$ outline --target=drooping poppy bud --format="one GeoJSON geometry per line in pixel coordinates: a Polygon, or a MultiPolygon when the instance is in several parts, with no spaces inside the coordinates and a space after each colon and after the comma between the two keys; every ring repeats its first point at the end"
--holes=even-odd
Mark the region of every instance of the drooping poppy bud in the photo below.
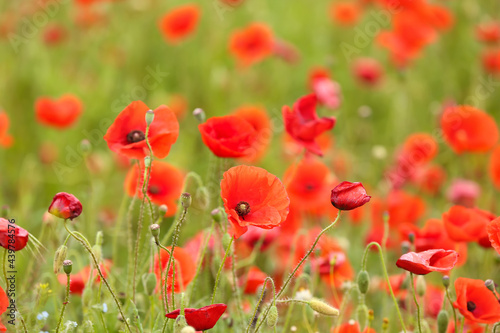
{"type": "Polygon", "coordinates": [[[81,214],[82,210],[82,205],[78,199],[74,195],[64,192],[60,192],[55,195],[51,204],[49,207],[48,212],[57,217],[64,219],[73,219],[77,217],[81,214]]]}
{"type": "Polygon", "coordinates": [[[359,207],[365,204],[370,201],[371,196],[368,196],[364,187],[360,182],[352,183],[345,181],[338,185],[332,190],[331,195],[331,202],[334,207],[340,210],[351,210],[359,207]]]}

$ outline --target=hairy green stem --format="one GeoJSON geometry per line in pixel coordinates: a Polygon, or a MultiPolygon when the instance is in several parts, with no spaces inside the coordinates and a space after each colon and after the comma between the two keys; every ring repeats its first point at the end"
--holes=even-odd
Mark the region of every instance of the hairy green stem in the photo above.
{"type": "Polygon", "coordinates": [[[215,303],[215,299],[216,293],[220,278],[221,273],[224,266],[225,261],[228,255],[231,250],[231,247],[234,239],[232,236],[231,239],[226,249],[225,254],[221,262],[216,278],[212,296],[211,300],[211,304],[213,304],[215,303]]]}
{"type": "Polygon", "coordinates": [[[64,300],[60,315],[57,327],[56,329],[56,333],[60,332],[59,331],[64,317],[65,309],[69,301],[70,287],[70,274],[65,274],[67,275],[67,279],[65,296],[65,300],[64,300]]]}
{"type": "Polygon", "coordinates": [[[420,320],[420,306],[417,299],[415,290],[414,281],[414,277],[412,272],[410,272],[410,285],[411,293],[413,297],[414,302],[416,306],[417,312],[417,321],[419,333],[423,333],[420,320]]]}

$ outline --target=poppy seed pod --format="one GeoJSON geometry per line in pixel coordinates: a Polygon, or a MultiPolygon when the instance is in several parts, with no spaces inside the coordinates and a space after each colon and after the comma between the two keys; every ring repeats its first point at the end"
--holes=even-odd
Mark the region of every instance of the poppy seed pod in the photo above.
{"type": "Polygon", "coordinates": [[[495,284],[493,280],[489,279],[488,279],[486,280],[485,281],[485,285],[490,291],[494,292],[495,290],[495,284]]]}
{"type": "Polygon", "coordinates": [[[55,195],[53,199],[51,204],[48,209],[48,212],[57,217],[64,219],[68,219],[72,220],[80,215],[82,211],[82,205],[78,199],[74,195],[64,192],[60,192],[55,195]]]}
{"type": "Polygon", "coordinates": [[[63,265],[63,269],[66,275],[67,273],[67,275],[71,274],[72,270],[72,261],[70,260],[64,260],[62,264],[63,265]]]}
{"type": "Polygon", "coordinates": [[[445,275],[444,277],[443,275],[442,282],[444,287],[447,288],[448,288],[450,284],[450,280],[449,276],[445,275]]]}
{"type": "Polygon", "coordinates": [[[157,224],[153,224],[150,226],[150,230],[153,237],[157,238],[159,236],[160,232],[160,226],[157,224]]]}
{"type": "Polygon", "coordinates": [[[192,198],[190,194],[190,193],[185,192],[181,194],[181,203],[183,207],[184,208],[186,209],[190,207],[192,202],[192,198]]]}
{"type": "Polygon", "coordinates": [[[364,187],[360,182],[353,183],[345,181],[338,185],[332,190],[331,195],[331,202],[334,207],[340,210],[352,210],[356,208],[360,207],[370,201],[371,196],[368,196],[364,187]]]}
{"type": "Polygon", "coordinates": [[[151,124],[154,120],[154,115],[155,117],[154,111],[150,109],[146,112],[145,119],[147,126],[151,125],[151,124]]]}

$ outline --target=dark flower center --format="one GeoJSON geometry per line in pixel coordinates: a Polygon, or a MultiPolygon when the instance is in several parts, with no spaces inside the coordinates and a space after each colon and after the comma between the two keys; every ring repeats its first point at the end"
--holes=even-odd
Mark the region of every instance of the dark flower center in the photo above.
{"type": "Polygon", "coordinates": [[[476,308],[476,304],[474,302],[470,301],[468,301],[467,304],[467,309],[469,312],[473,312],[476,308]]]}
{"type": "Polygon", "coordinates": [[[307,191],[313,191],[315,189],[315,185],[310,183],[308,185],[307,183],[305,187],[307,191]]]}
{"type": "Polygon", "coordinates": [[[160,192],[160,188],[158,186],[152,185],[154,186],[150,186],[148,192],[151,194],[158,194],[160,192]]]}
{"type": "Polygon", "coordinates": [[[250,207],[249,203],[244,201],[240,201],[236,206],[235,209],[238,215],[244,219],[244,216],[250,213],[250,207]]]}
{"type": "Polygon", "coordinates": [[[135,131],[131,131],[127,136],[127,141],[130,143],[134,143],[139,142],[143,140],[145,140],[145,133],[139,130],[133,130],[135,131]]]}

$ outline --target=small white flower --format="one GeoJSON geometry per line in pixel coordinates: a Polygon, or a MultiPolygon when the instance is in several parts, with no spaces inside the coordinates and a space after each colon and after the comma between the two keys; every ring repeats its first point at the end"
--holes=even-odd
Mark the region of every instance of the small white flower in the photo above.
{"type": "Polygon", "coordinates": [[[44,318],[48,318],[49,314],[47,311],[44,311],[41,313],[44,318]]]}
{"type": "Polygon", "coordinates": [[[106,303],[103,303],[102,306],[102,310],[105,314],[108,310],[108,307],[106,303]]]}
{"type": "Polygon", "coordinates": [[[308,301],[312,299],[313,297],[311,293],[308,289],[302,289],[298,291],[295,296],[295,299],[304,301],[308,301]]]}
{"type": "Polygon", "coordinates": [[[36,316],[37,320],[41,320],[45,318],[43,316],[41,313],[36,315],[38,316],[37,317],[36,316]]]}

